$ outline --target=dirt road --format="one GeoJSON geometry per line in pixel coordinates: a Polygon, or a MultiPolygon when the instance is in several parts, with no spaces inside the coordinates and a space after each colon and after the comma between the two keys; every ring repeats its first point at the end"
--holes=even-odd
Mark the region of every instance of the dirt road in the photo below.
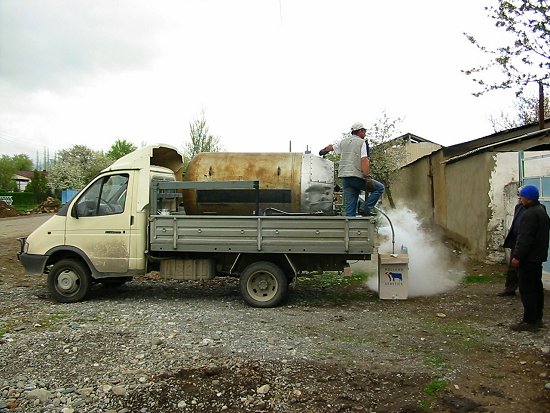
{"type": "Polygon", "coordinates": [[[4,218],[0,218],[0,238],[14,238],[28,235],[41,224],[49,219],[54,214],[36,214],[38,215],[23,216],[4,218]]]}

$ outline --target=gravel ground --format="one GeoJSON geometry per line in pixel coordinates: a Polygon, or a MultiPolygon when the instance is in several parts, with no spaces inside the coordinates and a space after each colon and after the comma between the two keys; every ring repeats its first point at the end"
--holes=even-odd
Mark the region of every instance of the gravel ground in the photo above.
{"type": "Polygon", "coordinates": [[[550,326],[535,333],[513,332],[507,327],[521,316],[521,304],[518,297],[501,298],[494,295],[503,285],[503,267],[469,263],[465,269],[471,280],[443,294],[397,301],[379,300],[360,278],[339,276],[299,278],[284,306],[272,309],[248,308],[240,297],[236,280],[223,278],[202,282],[171,282],[159,280],[153,273],[116,289],[96,285],[87,301],[74,304],[58,304],[47,293],[45,276],[26,276],[15,257],[18,246],[12,238],[0,238],[0,412],[322,412],[550,412],[550,326]]]}
{"type": "MultiPolygon", "coordinates": [[[[549,400],[549,338],[546,328],[538,333],[511,333],[498,319],[482,319],[477,303],[487,286],[469,285],[436,297],[399,301],[379,301],[375,294],[342,278],[342,286],[297,285],[286,305],[273,309],[255,309],[246,306],[240,299],[236,282],[230,279],[179,283],[145,279],[134,281],[115,291],[98,286],[88,301],[67,306],[51,301],[42,281],[30,286],[1,289],[1,336],[0,411],[66,412],[311,412],[530,411],[547,411],[549,400]],[[457,301],[462,295],[470,300],[457,301]]],[[[505,312],[517,311],[517,299],[491,300],[505,312]]]]}

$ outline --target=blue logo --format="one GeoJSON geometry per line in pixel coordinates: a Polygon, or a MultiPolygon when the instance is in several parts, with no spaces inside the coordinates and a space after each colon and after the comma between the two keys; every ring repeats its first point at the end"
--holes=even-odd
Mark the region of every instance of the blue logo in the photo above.
{"type": "Polygon", "coordinates": [[[403,277],[402,273],[392,272],[385,272],[386,276],[387,276],[389,281],[391,282],[395,282],[397,280],[403,281],[403,277]]]}

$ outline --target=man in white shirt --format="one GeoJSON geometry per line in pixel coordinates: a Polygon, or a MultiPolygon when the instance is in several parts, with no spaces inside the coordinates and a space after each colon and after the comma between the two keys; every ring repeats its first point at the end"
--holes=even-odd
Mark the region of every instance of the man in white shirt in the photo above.
{"type": "Polygon", "coordinates": [[[351,132],[340,141],[327,146],[320,151],[318,155],[323,156],[332,151],[340,155],[340,161],[338,171],[338,176],[342,179],[344,194],[346,216],[357,216],[357,206],[360,192],[363,191],[370,193],[365,203],[361,205],[360,215],[367,216],[371,216],[375,215],[374,208],[385,189],[383,184],[374,180],[369,176],[370,168],[370,163],[369,159],[370,151],[366,137],[366,129],[361,123],[357,122],[351,126],[351,132]]]}

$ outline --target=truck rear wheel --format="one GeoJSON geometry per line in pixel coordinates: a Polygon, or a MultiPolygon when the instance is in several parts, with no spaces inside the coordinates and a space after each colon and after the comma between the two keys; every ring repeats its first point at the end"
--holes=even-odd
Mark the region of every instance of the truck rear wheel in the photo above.
{"type": "Polygon", "coordinates": [[[71,259],[65,259],[57,262],[48,274],[48,288],[54,299],[59,302],[66,303],[72,303],[82,301],[88,293],[91,285],[90,270],[78,261],[71,259]]]}
{"type": "Polygon", "coordinates": [[[247,303],[252,306],[265,308],[274,307],[280,304],[286,295],[288,287],[288,282],[287,278],[279,266],[265,260],[248,265],[240,275],[240,288],[242,296],[247,303]]]}

